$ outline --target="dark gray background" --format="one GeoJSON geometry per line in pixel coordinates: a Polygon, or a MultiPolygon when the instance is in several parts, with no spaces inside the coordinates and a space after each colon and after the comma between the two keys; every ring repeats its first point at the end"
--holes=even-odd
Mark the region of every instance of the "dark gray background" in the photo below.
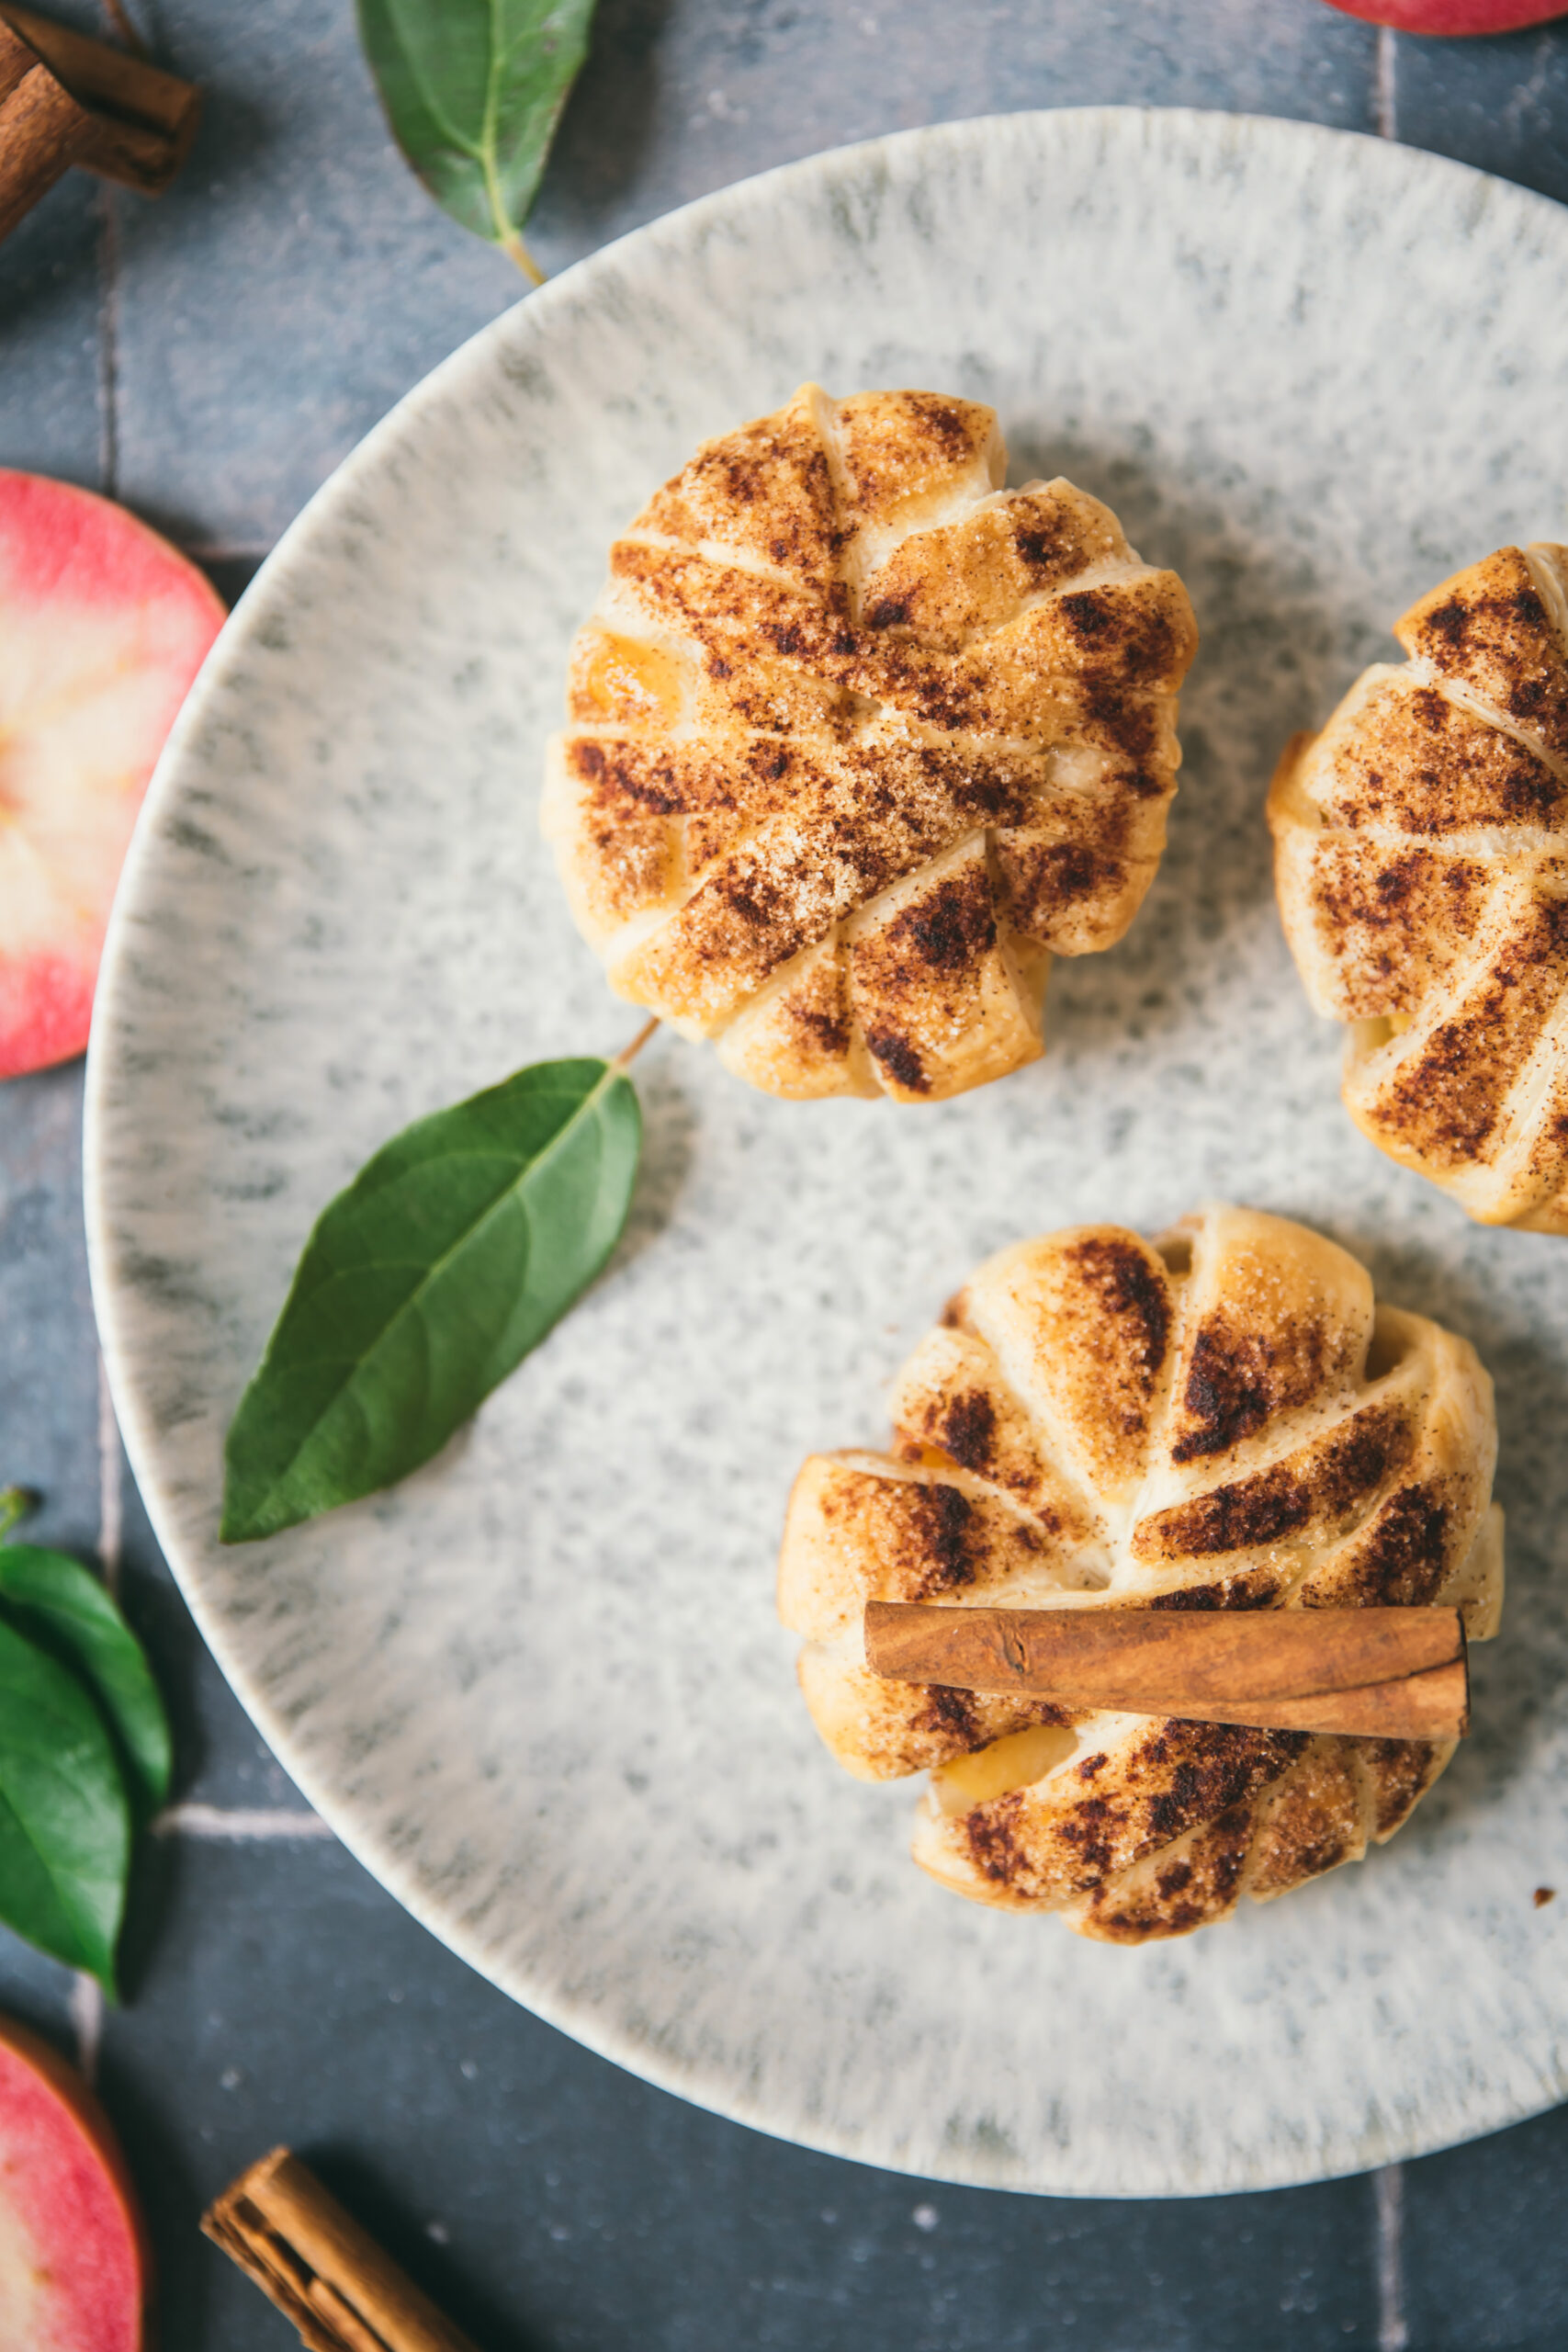
{"type": "MultiPolygon", "coordinates": [[[[683,2107],[593,2059],[496,1995],[411,1922],[309,1815],[208,1660],[149,1533],[103,1402],[81,1236],[79,1066],[0,1088],[0,1474],[45,1493],[39,1536],[105,1558],[152,1652],[177,1718],[179,1800],[143,1857],[126,1943],[128,2007],[103,2020],[84,1986],[0,1932],[0,2001],[95,2064],[150,2209],[162,2268],[164,2352],[283,2352],[293,2332],[196,2232],[201,2204],[278,2139],[304,2153],[489,2352],[763,2346],[939,2352],[1066,2343],[1094,2352],[1230,2352],[1230,2347],[1550,2347],[1568,2342],[1568,2110],[1371,2179],[1192,2204],[1073,2202],[950,2189],[796,2152],[683,2107]]],[[[180,184],[156,207],[73,175],[0,250],[0,462],[55,473],[119,496],[188,548],[231,595],[336,460],[412,381],[520,292],[513,266],[445,220],[407,174],[386,137],[344,0],[133,0],[158,57],[209,93],[200,143],[180,184]]],[[[1004,7],[915,0],[603,0],[593,52],[566,118],[529,240],[550,271],[670,207],[767,165],[881,130],[987,111],[1108,101],[1195,105],[1308,118],[1441,151],[1568,199],[1568,25],[1471,43],[1396,39],[1305,0],[1046,0],[1004,7]]],[[[51,0],[89,28],[94,0],[51,0]]]]}

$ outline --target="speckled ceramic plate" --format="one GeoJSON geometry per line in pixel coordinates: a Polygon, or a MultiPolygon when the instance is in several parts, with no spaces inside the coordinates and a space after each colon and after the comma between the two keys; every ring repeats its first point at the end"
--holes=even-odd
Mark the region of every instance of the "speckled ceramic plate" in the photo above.
{"type": "Polygon", "coordinates": [[[1359,1138],[1337,1104],[1337,1035],[1308,1013],[1273,911],[1260,802],[1281,740],[1323,716],[1416,591],[1501,541],[1568,533],[1568,214],[1461,168],[1375,141],[1278,122],[1114,109],[958,123],[808,161],[698,204],[574,268],[482,334],[405,401],[318,495],[249,593],[175,730],[121,891],[94,1038],[89,1155],[96,1290],[118,1408],[152,1520],[215,1653],[277,1754],[357,1855],[428,1927],[515,1997],[632,2070],[732,2117],[825,2149],[962,2181],[1085,2194],[1213,2191],[1305,2180],[1448,2143],[1536,2111],[1564,2094],[1568,1901],[1536,1909],[1531,1890],[1568,1874],[1563,1525],[1568,1520],[1568,1243],[1482,1229],[1359,1138]],[[617,1047],[635,1025],[573,933],[535,824],[541,744],[612,534],[704,435],[779,403],[807,375],[836,390],[914,382],[995,402],[1021,479],[1062,470],[1112,503],[1145,555],[1181,569],[1205,639],[1184,703],[1185,768],[1163,873],[1123,946],[1055,972],[1048,1057],[1006,1082],[931,1109],[763,1100],[671,1036],[639,1064],[649,1148],[631,1231],[608,1276],[441,1459],[397,1491],[254,1548],[218,1547],[221,1436],[318,1207],[403,1122],[545,1054],[617,1047]],[[772,1607],[773,1555],[792,1471],[809,1448],[880,1440],[885,1381],[971,1263],[1010,1238],[1091,1216],[1153,1229],[1212,1193],[1300,1215],[1366,1254],[1384,1292],[1469,1332],[1497,1376],[1513,1578],[1506,1635],[1477,1662],[1480,1729],[1401,1838],[1359,1865],[1192,1939],[1127,1953],[955,1900],[905,1860],[911,1789],[855,1784],[818,1747],[772,1607]]]}

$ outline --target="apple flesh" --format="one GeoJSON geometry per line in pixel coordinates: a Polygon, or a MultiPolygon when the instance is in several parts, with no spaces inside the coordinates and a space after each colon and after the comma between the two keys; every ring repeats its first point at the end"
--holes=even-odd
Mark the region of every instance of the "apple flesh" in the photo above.
{"type": "Polygon", "coordinates": [[[92,493],[40,477],[0,469],[0,1080],[70,1057],[85,1048],[105,927],[132,828],[161,747],[226,613],[210,584],[182,555],[121,508],[92,493]]]}
{"type": "Polygon", "coordinates": [[[1330,0],[1330,5],[1359,18],[1415,34],[1443,37],[1475,36],[1506,33],[1546,22],[1565,13],[1563,0],[1330,0]]]}
{"type": "Polygon", "coordinates": [[[49,2045],[9,2019],[0,2018],[0,2345],[15,2352],[141,2352],[146,2342],[151,2278],[150,2255],[131,2182],[107,2118],[81,2078],[49,2045]]]}

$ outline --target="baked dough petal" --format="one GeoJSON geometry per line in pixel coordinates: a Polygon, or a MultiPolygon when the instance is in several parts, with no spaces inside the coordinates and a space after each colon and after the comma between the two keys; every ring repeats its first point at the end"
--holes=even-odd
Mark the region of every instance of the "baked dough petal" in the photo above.
{"type": "Polygon", "coordinates": [[[1480,1222],[1568,1231],[1568,548],[1540,545],[1501,549],[1423,597],[1397,625],[1408,664],[1368,669],[1318,736],[1296,738],[1280,762],[1268,804],[1283,925],[1314,1007],[1349,1024],[1343,1097],[1355,1121],[1384,1152],[1446,1189],[1480,1222]]]}
{"type": "Polygon", "coordinates": [[[1448,1747],[1199,1724],[884,1681],[865,1668],[860,1627],[867,1600],[939,1600],[951,1605],[1181,1608],[1449,1605],[1461,1609],[1472,1639],[1495,1632],[1503,1596],[1502,1515],[1490,1498],[1497,1447],[1491,1384],[1470,1345],[1425,1317],[1376,1303],[1365,1268],[1329,1241],[1281,1218],[1212,1204],[1151,1246],[1115,1227],[1078,1227],[1004,1251],[978,1270],[894,1383],[894,1453],[812,1457],[792,1495],[779,1565],[779,1612],[803,1639],[800,1686],[818,1729],[839,1762],[863,1779],[932,1773],[914,1834],[914,1859],[949,1889],[1012,1911],[1055,1911],[1085,1936],[1131,1944],[1189,1931],[1352,1860],[1396,1828],[1447,1761],[1448,1747]]]}
{"type": "Polygon", "coordinates": [[[1064,481],[1004,491],[1005,453],[991,409],[924,392],[872,392],[837,402],[809,384],[782,411],[707,443],[612,548],[607,586],[572,649],[566,731],[550,745],[543,816],[578,923],[619,991],[694,1037],[712,1037],[736,1074],[784,1097],[882,1093],[907,1102],[942,1099],[1016,1069],[1042,1052],[1042,1006],[1051,955],[1096,953],[1122,937],[1157,869],[1178,763],[1177,695],[1197,644],[1191,607],[1179,578],[1141,562],[1108,508],[1064,481]]]}

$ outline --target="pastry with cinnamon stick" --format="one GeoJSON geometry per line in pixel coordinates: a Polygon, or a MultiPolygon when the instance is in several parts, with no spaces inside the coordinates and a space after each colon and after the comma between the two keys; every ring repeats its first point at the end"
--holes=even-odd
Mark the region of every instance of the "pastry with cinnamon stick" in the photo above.
{"type": "Polygon", "coordinates": [[[572,651],[568,730],[551,744],[544,813],[577,921],[619,992],[694,1037],[712,1038],[730,1069],[773,1094],[938,1100],[1005,1074],[1041,1054],[1043,994],[1050,958],[1109,948],[1126,930],[1157,869],[1178,763],[1177,695],[1197,643],[1190,605],[1179,577],[1140,560],[1108,507],[1061,480],[1004,490],[1005,447],[990,408],[923,391],[867,392],[838,401],[808,384],[782,410],[705,444],[613,546],[608,583],[572,651]]]}
{"type": "MultiPolygon", "coordinates": [[[[811,1457],[793,1489],[780,1563],[780,1615],[803,1638],[800,1685],[818,1730],[840,1763],[864,1779],[931,1773],[914,1837],[914,1859],[954,1892],[1017,1911],[1055,1912],[1084,1935],[1127,1944],[1182,1933],[1231,1914],[1243,1895],[1270,1899],[1393,1835],[1449,1759],[1453,1739],[1359,1736],[1229,1720],[1138,1711],[1011,1687],[973,1688],[884,1679],[865,1662],[866,1604],[924,1602],[957,1611],[1324,1611],[1457,1609],[1472,1639],[1495,1632],[1502,1598],[1502,1522],[1490,1496],[1496,1445],[1491,1383],[1469,1344],[1427,1318],[1376,1302],[1368,1272],[1348,1253],[1295,1223],[1239,1208],[1209,1205],[1153,1244],[1113,1226],[1077,1227],[1007,1250],[979,1269],[895,1383],[893,1450],[811,1457]]],[[[1277,1724],[1316,1720],[1286,1705],[1277,1724]]]]}
{"type": "Polygon", "coordinates": [[[1314,1008],[1349,1024],[1342,1099],[1363,1132],[1388,1155],[1444,1188],[1478,1222],[1568,1233],[1568,547],[1504,548],[1432,590],[1395,624],[1407,662],[1367,669],[1318,735],[1295,738],[1282,758],[1269,801],[1283,926],[1314,1008]]]}

